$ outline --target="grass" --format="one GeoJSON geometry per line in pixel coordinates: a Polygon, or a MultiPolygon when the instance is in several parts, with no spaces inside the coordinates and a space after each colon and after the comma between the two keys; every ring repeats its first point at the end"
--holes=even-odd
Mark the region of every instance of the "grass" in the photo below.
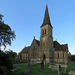
{"type": "Polygon", "coordinates": [[[15,63],[13,64],[23,64],[29,62],[25,60],[20,61],[18,60],[13,62],[15,63]]]}
{"type": "Polygon", "coordinates": [[[67,66],[75,66],[75,62],[71,62],[67,64],[69,65],[67,66]]]}
{"type": "Polygon", "coordinates": [[[68,70],[73,71],[75,71],[75,62],[72,62],[68,63],[68,70]]]}
{"type": "MultiPolygon", "coordinates": [[[[30,66],[32,72],[27,74],[24,74],[25,70],[27,67],[26,65],[19,65],[13,66],[18,70],[10,73],[12,74],[10,75],[58,75],[58,71],[56,70],[52,70],[48,68],[49,64],[47,64],[44,66],[44,70],[42,72],[40,69],[40,64],[37,64],[33,66],[30,66]]],[[[62,68],[62,75],[68,75],[70,74],[65,74],[64,71],[65,73],[64,68],[62,68]]]]}

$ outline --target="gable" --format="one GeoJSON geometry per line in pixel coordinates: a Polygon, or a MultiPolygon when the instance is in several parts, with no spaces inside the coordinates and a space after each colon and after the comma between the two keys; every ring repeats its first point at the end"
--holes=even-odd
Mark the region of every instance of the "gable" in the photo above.
{"type": "Polygon", "coordinates": [[[39,46],[39,41],[35,39],[34,39],[31,45],[32,48],[34,46],[37,47],[39,46]]]}
{"type": "Polygon", "coordinates": [[[39,41],[35,39],[34,39],[28,52],[30,58],[38,57],[39,53],[39,41]]]}
{"type": "Polygon", "coordinates": [[[66,44],[60,45],[57,41],[53,41],[53,47],[55,50],[56,51],[68,51],[68,45],[66,44]]]}

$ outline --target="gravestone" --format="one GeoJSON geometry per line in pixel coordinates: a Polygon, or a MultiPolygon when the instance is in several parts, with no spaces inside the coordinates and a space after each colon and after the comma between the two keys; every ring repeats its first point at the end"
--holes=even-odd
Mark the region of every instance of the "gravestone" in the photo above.
{"type": "Polygon", "coordinates": [[[46,64],[46,60],[44,60],[44,66],[46,64]]]}
{"type": "Polygon", "coordinates": [[[65,73],[68,73],[68,69],[66,64],[65,67],[65,73]]]}
{"type": "Polygon", "coordinates": [[[61,65],[59,65],[58,68],[58,75],[61,75],[61,65]]]}
{"type": "Polygon", "coordinates": [[[30,63],[27,64],[27,69],[25,70],[25,74],[32,72],[31,71],[30,67],[30,63]]]}
{"type": "Polygon", "coordinates": [[[52,63],[50,61],[50,67],[52,70],[52,63]]]}
{"type": "Polygon", "coordinates": [[[42,70],[44,70],[44,61],[41,61],[40,68],[42,70]]]}
{"type": "Polygon", "coordinates": [[[30,64],[31,65],[33,65],[33,61],[31,59],[30,64]]]}
{"type": "Polygon", "coordinates": [[[30,61],[30,65],[33,66],[31,65],[36,65],[37,64],[36,61],[30,61]]]}
{"type": "Polygon", "coordinates": [[[34,60],[33,65],[36,65],[36,61],[35,62],[34,60]]]}

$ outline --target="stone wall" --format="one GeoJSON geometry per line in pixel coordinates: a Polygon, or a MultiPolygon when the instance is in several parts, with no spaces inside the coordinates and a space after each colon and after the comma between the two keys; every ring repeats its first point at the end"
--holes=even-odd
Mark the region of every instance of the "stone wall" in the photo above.
{"type": "Polygon", "coordinates": [[[54,62],[68,62],[67,53],[66,51],[54,51],[54,62]]]}
{"type": "Polygon", "coordinates": [[[28,56],[30,60],[38,60],[39,56],[39,48],[38,44],[37,44],[35,39],[34,39],[28,52],[28,56]]]}

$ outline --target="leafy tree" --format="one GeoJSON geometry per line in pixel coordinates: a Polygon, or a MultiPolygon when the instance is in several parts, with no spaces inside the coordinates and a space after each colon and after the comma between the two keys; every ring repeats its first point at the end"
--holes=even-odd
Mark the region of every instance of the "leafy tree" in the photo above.
{"type": "Polygon", "coordinates": [[[9,28],[11,27],[4,23],[4,21],[2,19],[3,17],[4,16],[0,14],[0,47],[3,45],[5,48],[7,43],[7,45],[11,45],[11,41],[15,39],[15,32],[11,30],[13,29],[9,28]]]}
{"type": "Polygon", "coordinates": [[[69,57],[71,57],[71,52],[69,52],[69,57]]]}
{"type": "Polygon", "coordinates": [[[11,70],[13,67],[13,63],[11,58],[9,54],[7,54],[0,50],[0,75],[9,75],[11,70]]]}
{"type": "Polygon", "coordinates": [[[5,51],[5,53],[9,55],[11,58],[12,60],[13,58],[13,62],[16,58],[17,56],[17,53],[12,51],[12,50],[8,51],[5,51]]]}
{"type": "MultiPolygon", "coordinates": [[[[6,45],[11,45],[11,41],[15,39],[15,35],[14,31],[11,30],[13,29],[9,28],[11,27],[4,23],[4,21],[2,19],[3,17],[4,16],[0,14],[0,47],[1,48],[1,46],[4,46],[6,49],[6,45]]],[[[10,72],[13,67],[13,62],[12,57],[14,57],[14,55],[13,53],[11,57],[11,54],[8,54],[7,52],[7,54],[2,51],[1,50],[1,49],[0,50],[0,75],[10,75],[10,72]]]]}

